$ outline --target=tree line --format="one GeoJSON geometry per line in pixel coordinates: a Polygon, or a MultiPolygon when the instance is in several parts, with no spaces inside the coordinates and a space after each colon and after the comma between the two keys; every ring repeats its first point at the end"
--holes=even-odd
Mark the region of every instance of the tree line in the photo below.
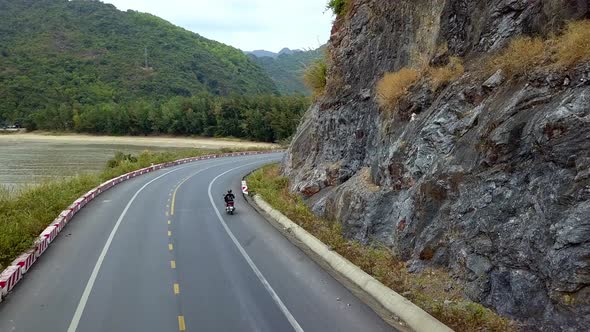
{"type": "Polygon", "coordinates": [[[20,121],[23,126],[30,130],[74,131],[84,133],[115,135],[153,135],[157,134],[213,136],[242,138],[268,142],[275,142],[287,139],[294,133],[303,114],[309,105],[309,99],[302,96],[276,96],[272,95],[252,96],[235,96],[221,97],[204,93],[190,97],[174,97],[161,104],[145,100],[133,101],[121,104],[109,102],[95,104],[64,103],[32,112],[20,121]]]}

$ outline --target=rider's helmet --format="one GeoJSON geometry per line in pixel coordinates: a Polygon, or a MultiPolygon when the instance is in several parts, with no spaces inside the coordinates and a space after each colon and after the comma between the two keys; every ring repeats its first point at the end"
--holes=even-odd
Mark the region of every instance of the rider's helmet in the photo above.
{"type": "Polygon", "coordinates": [[[228,190],[228,194],[232,194],[232,190],[230,190],[232,189],[228,190]]]}

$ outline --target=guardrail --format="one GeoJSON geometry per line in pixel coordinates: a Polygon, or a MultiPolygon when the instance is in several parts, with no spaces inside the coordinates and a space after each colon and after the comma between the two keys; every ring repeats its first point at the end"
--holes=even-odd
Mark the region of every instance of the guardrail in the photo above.
{"type": "Polygon", "coordinates": [[[31,267],[48,248],[59,234],[82,208],[102,193],[123,182],[141,175],[153,172],[162,169],[197,161],[227,157],[266,154],[280,152],[284,150],[270,150],[268,151],[262,151],[240,152],[216,154],[180,159],[175,161],[154,165],[124,174],[109,180],[92,189],[76,200],[58,215],[56,219],[42,232],[34,242],[33,248],[23,253],[8,266],[0,275],[0,303],[29,270],[31,267]]]}

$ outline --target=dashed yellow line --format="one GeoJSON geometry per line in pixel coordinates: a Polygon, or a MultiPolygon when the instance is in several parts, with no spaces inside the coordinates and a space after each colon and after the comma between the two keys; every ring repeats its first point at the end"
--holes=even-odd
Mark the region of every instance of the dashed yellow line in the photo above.
{"type": "Polygon", "coordinates": [[[173,244],[170,244],[168,245],[169,251],[173,251],[173,244]]]}
{"type": "Polygon", "coordinates": [[[172,232],[170,231],[168,231],[168,236],[171,237],[172,236],[172,232]]]}
{"type": "Polygon", "coordinates": [[[171,267],[171,269],[176,269],[176,263],[173,259],[170,263],[171,267]]]}
{"type": "Polygon", "coordinates": [[[174,283],[173,290],[174,288],[174,294],[177,295],[180,293],[180,288],[178,283],[174,283]]]}
{"type": "Polygon", "coordinates": [[[179,329],[181,331],[186,331],[186,327],[184,318],[181,314],[179,317],[178,315],[178,319],[179,329]]]}
{"type": "Polygon", "coordinates": [[[167,223],[169,226],[171,224],[171,220],[168,220],[167,223]]]}

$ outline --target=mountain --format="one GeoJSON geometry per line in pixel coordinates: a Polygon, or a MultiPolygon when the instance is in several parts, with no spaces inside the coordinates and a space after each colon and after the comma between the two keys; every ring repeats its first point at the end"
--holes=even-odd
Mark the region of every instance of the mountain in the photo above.
{"type": "Polygon", "coordinates": [[[190,96],[205,92],[215,95],[239,94],[244,95],[278,93],[276,87],[270,78],[246,55],[237,49],[205,38],[152,15],[131,11],[124,12],[117,10],[114,6],[96,1],[68,0],[0,0],[0,116],[14,119],[43,109],[56,108],[60,105],[93,104],[104,102],[121,102],[142,98],[159,101],[175,96],[190,96]]]}
{"type": "Polygon", "coordinates": [[[244,53],[251,55],[253,55],[257,57],[267,57],[274,58],[278,56],[278,53],[270,52],[272,51],[260,50],[253,50],[255,51],[246,52],[244,53]]]}
{"type": "Polygon", "coordinates": [[[304,71],[307,65],[324,56],[325,46],[314,50],[305,51],[295,50],[291,50],[287,48],[283,49],[274,57],[253,57],[253,59],[266,73],[274,82],[281,94],[285,95],[296,94],[310,95],[310,92],[304,84],[302,77],[304,71]]]}
{"type": "MultiPolygon", "coordinates": [[[[399,1],[355,0],[329,3],[338,14],[331,34],[326,88],[305,115],[281,167],[289,180],[289,187],[301,195],[319,217],[339,222],[346,237],[373,246],[387,245],[411,272],[445,271],[461,282],[465,296],[523,324],[521,331],[587,331],[590,326],[590,22],[589,2],[558,0],[536,1],[495,0],[491,1],[399,1]]],[[[443,312],[453,310],[453,300],[424,307],[436,317],[454,325],[443,312]]],[[[489,330],[476,323],[460,331],[489,330]]]]}
{"type": "Polygon", "coordinates": [[[277,53],[271,51],[263,50],[262,50],[247,51],[243,53],[250,55],[253,55],[260,58],[263,57],[277,58],[279,55],[290,55],[299,52],[303,52],[300,50],[292,50],[288,48],[283,48],[277,53]]]}
{"type": "Polygon", "coordinates": [[[303,52],[300,50],[292,50],[288,48],[284,48],[279,51],[278,55],[291,55],[298,52],[303,52]]]}

